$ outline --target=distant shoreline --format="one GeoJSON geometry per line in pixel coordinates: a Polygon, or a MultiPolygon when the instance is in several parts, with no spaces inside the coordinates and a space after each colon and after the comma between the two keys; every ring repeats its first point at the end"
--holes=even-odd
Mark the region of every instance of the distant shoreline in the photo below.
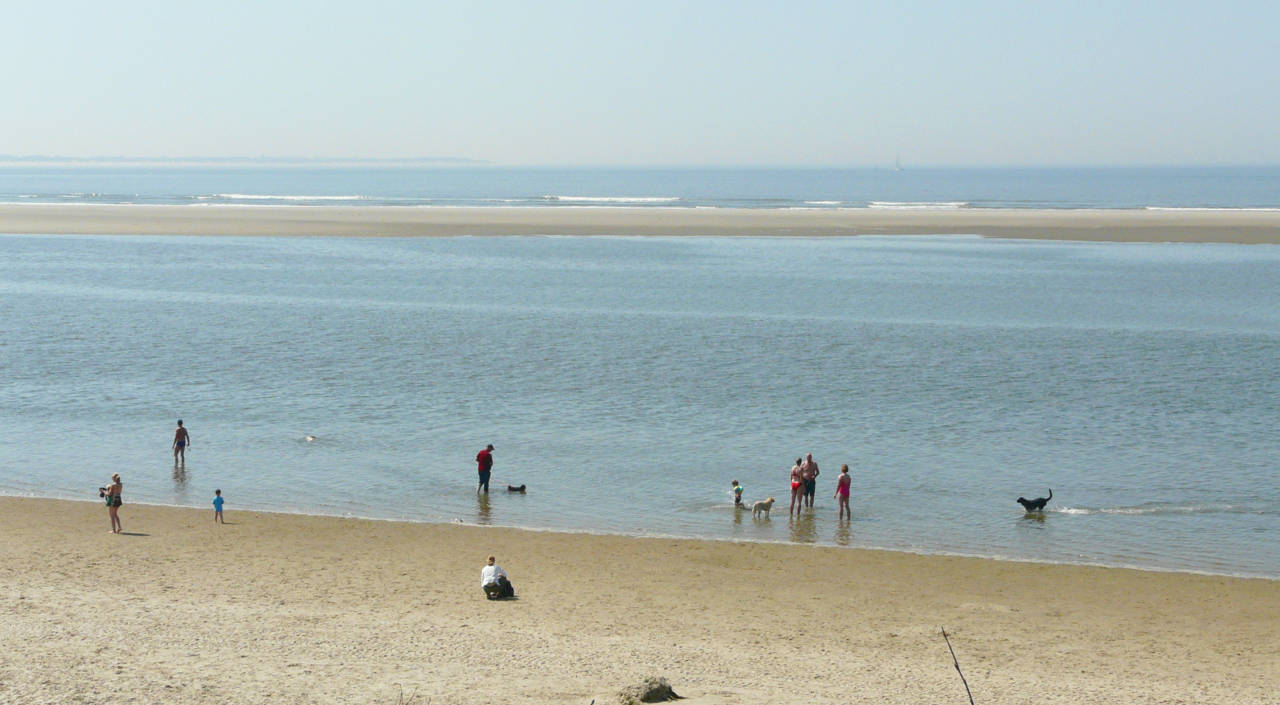
{"type": "Polygon", "coordinates": [[[974,235],[997,238],[1127,242],[1171,242],[1280,244],[1280,212],[1272,210],[1026,209],[780,209],[628,207],[284,206],[244,205],[194,206],[182,205],[0,204],[0,234],[415,237],[543,235],[822,237],[872,235],[974,235]]]}

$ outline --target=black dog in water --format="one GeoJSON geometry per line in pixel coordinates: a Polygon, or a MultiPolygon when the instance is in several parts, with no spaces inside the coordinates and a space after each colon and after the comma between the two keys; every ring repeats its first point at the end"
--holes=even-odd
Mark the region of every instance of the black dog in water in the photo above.
{"type": "Polygon", "coordinates": [[[526,493],[526,485],[522,484],[523,485],[517,486],[507,485],[508,492],[517,493],[526,493]]]}
{"type": "Polygon", "coordinates": [[[1046,505],[1053,495],[1052,489],[1050,488],[1048,497],[1043,497],[1032,500],[1028,500],[1022,497],[1017,498],[1017,502],[1023,506],[1026,512],[1039,512],[1043,511],[1046,505]]]}

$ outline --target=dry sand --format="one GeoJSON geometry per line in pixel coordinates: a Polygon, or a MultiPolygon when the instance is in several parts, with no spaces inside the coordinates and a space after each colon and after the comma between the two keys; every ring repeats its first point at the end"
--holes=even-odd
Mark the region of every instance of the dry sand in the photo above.
{"type": "Polygon", "coordinates": [[[1038,210],[892,210],[858,209],[829,210],[642,208],[472,208],[442,207],[172,206],[13,204],[0,206],[0,233],[55,234],[289,235],[354,236],[561,235],[656,235],[839,236],[881,234],[968,234],[994,237],[1069,240],[1183,242],[1280,243],[1280,211],[1038,210]]]}
{"type": "Polygon", "coordinates": [[[0,497],[0,703],[395,703],[402,686],[421,703],[609,703],[618,689],[651,674],[666,676],[690,705],[745,703],[967,703],[938,627],[946,626],[977,703],[1216,703],[1273,705],[1280,690],[1280,581],[1031,564],[806,546],[631,538],[239,512],[229,503],[225,527],[211,523],[212,511],[126,505],[120,510],[127,535],[109,535],[105,508],[95,503],[0,497]],[[494,603],[482,599],[478,570],[491,552],[512,575],[520,600],[494,603]]]}

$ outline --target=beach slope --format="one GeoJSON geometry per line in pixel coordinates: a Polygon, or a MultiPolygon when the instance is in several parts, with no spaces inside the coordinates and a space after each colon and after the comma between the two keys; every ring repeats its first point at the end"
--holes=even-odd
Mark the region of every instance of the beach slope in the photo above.
{"type": "Polygon", "coordinates": [[[127,504],[121,510],[126,535],[110,535],[104,507],[91,503],[0,497],[0,641],[0,702],[264,703],[396,703],[401,692],[435,704],[612,702],[617,690],[650,675],[666,676],[688,703],[967,703],[939,629],[946,626],[977,703],[1174,703],[1271,704],[1280,688],[1280,581],[1045,565],[820,547],[617,537],[240,512],[228,505],[227,526],[214,525],[211,511],[127,504]],[[479,568],[490,553],[510,572],[520,599],[487,603],[479,590],[479,568]]]}

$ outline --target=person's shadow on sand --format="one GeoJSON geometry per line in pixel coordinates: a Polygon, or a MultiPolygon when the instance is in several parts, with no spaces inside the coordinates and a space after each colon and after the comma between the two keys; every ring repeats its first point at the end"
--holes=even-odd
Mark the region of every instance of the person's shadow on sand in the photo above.
{"type": "Polygon", "coordinates": [[[138,532],[121,532],[117,535],[137,537],[145,537],[150,536],[150,534],[138,532]]]}

